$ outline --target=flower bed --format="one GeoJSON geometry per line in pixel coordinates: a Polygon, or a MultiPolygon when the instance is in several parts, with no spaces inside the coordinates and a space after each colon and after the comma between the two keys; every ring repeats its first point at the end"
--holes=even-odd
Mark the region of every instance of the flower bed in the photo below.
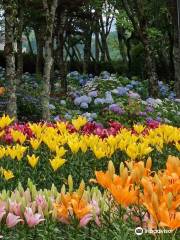
{"type": "MultiPolygon", "coordinates": [[[[52,226],[67,239],[67,232],[61,231],[61,227],[70,229],[69,234],[76,232],[78,237],[86,233],[88,227],[92,235],[100,233],[105,234],[116,226],[120,232],[140,226],[147,229],[167,229],[172,230],[171,236],[175,235],[180,222],[179,214],[180,161],[179,157],[180,145],[180,129],[175,127],[150,120],[144,125],[134,124],[132,128],[124,127],[121,123],[112,121],[104,126],[95,122],[88,122],[86,118],[81,116],[70,121],[59,121],[52,123],[41,122],[37,123],[14,123],[12,119],[4,115],[0,120],[0,141],[1,177],[0,185],[2,190],[0,196],[0,216],[2,232],[5,236],[12,233],[10,229],[16,227],[17,235],[22,231],[26,234],[37,234],[38,238],[46,230],[52,226]],[[122,231],[121,223],[125,227],[122,231]]],[[[55,232],[50,230],[49,234],[56,236],[55,232]]]]}

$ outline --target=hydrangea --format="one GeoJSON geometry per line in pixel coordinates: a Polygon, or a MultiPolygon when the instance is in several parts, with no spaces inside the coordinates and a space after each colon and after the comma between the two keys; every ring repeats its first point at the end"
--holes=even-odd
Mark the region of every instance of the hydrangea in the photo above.
{"type": "Polygon", "coordinates": [[[132,92],[129,92],[128,96],[131,98],[136,99],[140,99],[141,98],[139,94],[131,91],[132,92]]]}
{"type": "Polygon", "coordinates": [[[117,89],[119,97],[120,96],[122,96],[127,95],[127,91],[128,93],[129,89],[125,87],[118,87],[117,89]]]}
{"type": "Polygon", "coordinates": [[[133,89],[133,85],[129,84],[125,86],[127,87],[125,88],[129,88],[127,89],[131,90],[133,89]]]}
{"type": "Polygon", "coordinates": [[[146,109],[146,111],[152,113],[150,112],[154,112],[154,110],[152,106],[147,106],[146,109]]]}
{"type": "Polygon", "coordinates": [[[81,97],[76,97],[74,101],[74,104],[77,106],[81,104],[81,97]]]}
{"type": "Polygon", "coordinates": [[[81,97],[81,102],[86,102],[84,103],[90,104],[92,100],[92,98],[85,95],[84,95],[82,96],[81,97]]]}
{"type": "Polygon", "coordinates": [[[139,112],[139,116],[141,116],[146,117],[147,115],[147,113],[145,112],[139,112]]]}
{"type": "Polygon", "coordinates": [[[164,122],[168,124],[173,123],[168,119],[166,118],[165,117],[164,122]]]}
{"type": "Polygon", "coordinates": [[[90,104],[92,100],[92,98],[85,95],[83,95],[83,96],[75,98],[74,103],[77,107],[78,106],[82,104],[83,103],[90,104]]]}
{"type": "Polygon", "coordinates": [[[171,91],[168,98],[171,100],[174,100],[176,96],[176,94],[172,91],[171,91]]]}
{"type": "Polygon", "coordinates": [[[69,120],[70,119],[72,119],[72,115],[68,113],[66,113],[64,117],[69,120]]]}
{"type": "Polygon", "coordinates": [[[98,96],[98,92],[96,91],[92,91],[88,93],[89,98],[90,97],[94,97],[94,98],[98,96]]]}
{"type": "Polygon", "coordinates": [[[53,104],[49,104],[49,109],[51,110],[55,110],[56,108],[53,104]]]}
{"type": "Polygon", "coordinates": [[[66,101],[65,100],[61,100],[60,103],[62,105],[66,105],[66,101]]]}
{"type": "Polygon", "coordinates": [[[112,104],[114,101],[112,97],[111,92],[106,92],[105,95],[105,103],[110,104],[112,104]]]}
{"type": "Polygon", "coordinates": [[[109,110],[120,115],[124,113],[124,111],[120,106],[116,104],[113,104],[109,106],[109,110]]]}
{"type": "Polygon", "coordinates": [[[86,109],[88,108],[88,104],[86,102],[82,102],[80,105],[81,108],[86,109]]]}
{"type": "Polygon", "coordinates": [[[97,113],[92,113],[91,116],[94,120],[95,119],[97,118],[97,113]]]}
{"type": "Polygon", "coordinates": [[[87,112],[86,112],[83,114],[82,115],[87,118],[91,117],[91,113],[87,112]]]}
{"type": "Polygon", "coordinates": [[[110,78],[110,73],[106,71],[105,71],[100,74],[100,75],[102,79],[107,80],[110,78]]]}
{"type": "Polygon", "coordinates": [[[105,99],[101,98],[96,98],[94,101],[95,106],[96,105],[100,104],[104,104],[105,103],[105,99]]]}
{"type": "Polygon", "coordinates": [[[158,122],[162,122],[162,118],[161,117],[157,117],[156,119],[158,122]]]}
{"type": "Polygon", "coordinates": [[[134,86],[135,86],[139,85],[139,81],[132,80],[130,84],[134,86]]]}
{"type": "Polygon", "coordinates": [[[148,104],[154,107],[156,107],[162,104],[162,100],[160,99],[158,99],[148,98],[146,101],[148,104]]]}
{"type": "Polygon", "coordinates": [[[60,119],[59,115],[58,115],[54,117],[54,121],[60,121],[60,119]]]}

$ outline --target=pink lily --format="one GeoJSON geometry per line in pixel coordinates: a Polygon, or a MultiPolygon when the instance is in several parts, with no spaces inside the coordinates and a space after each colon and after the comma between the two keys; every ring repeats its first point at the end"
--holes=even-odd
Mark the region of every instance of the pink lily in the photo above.
{"type": "Polygon", "coordinates": [[[43,210],[47,205],[47,203],[45,197],[41,195],[38,195],[36,198],[36,202],[37,206],[40,206],[43,210]]]}
{"type": "Polygon", "coordinates": [[[88,214],[86,215],[81,219],[79,224],[81,228],[82,227],[85,227],[93,218],[93,214],[88,214]]]}
{"type": "Polygon", "coordinates": [[[11,228],[15,226],[20,222],[24,222],[23,221],[20,217],[15,215],[12,213],[8,213],[6,220],[6,225],[7,223],[8,228],[11,228]]]}
{"type": "Polygon", "coordinates": [[[39,224],[41,222],[46,220],[42,218],[41,214],[36,213],[36,214],[33,213],[32,208],[28,207],[26,207],[26,209],[24,213],[25,218],[27,223],[30,228],[35,226],[39,224]]]}
{"type": "Polygon", "coordinates": [[[0,223],[2,219],[6,213],[5,208],[6,207],[2,205],[1,207],[0,205],[0,223]]]}
{"type": "Polygon", "coordinates": [[[13,213],[18,216],[21,216],[21,204],[16,202],[17,201],[13,202],[10,201],[9,212],[13,213]]]}
{"type": "Polygon", "coordinates": [[[84,216],[80,221],[80,227],[85,227],[90,221],[94,219],[97,225],[100,226],[99,213],[100,215],[100,209],[97,202],[94,200],[91,201],[91,205],[93,208],[92,213],[90,213],[84,216]]]}

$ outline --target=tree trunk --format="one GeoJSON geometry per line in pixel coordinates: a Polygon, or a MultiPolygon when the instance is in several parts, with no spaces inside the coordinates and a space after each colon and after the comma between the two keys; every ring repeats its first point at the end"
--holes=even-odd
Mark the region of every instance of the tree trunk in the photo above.
{"type": "Polygon", "coordinates": [[[60,15],[59,18],[60,18],[59,21],[58,39],[57,41],[58,43],[58,56],[59,62],[58,60],[59,65],[59,69],[60,81],[61,89],[64,95],[65,94],[66,96],[67,90],[67,79],[66,75],[67,75],[65,62],[64,59],[64,48],[65,44],[64,33],[64,29],[66,21],[66,12],[63,10],[60,15]]]}
{"type": "Polygon", "coordinates": [[[128,63],[128,71],[130,77],[131,75],[131,67],[132,63],[131,54],[131,42],[132,36],[126,40],[127,53],[128,63]]]}
{"type": "Polygon", "coordinates": [[[34,32],[35,32],[36,42],[37,49],[36,60],[36,74],[37,78],[42,77],[43,69],[43,49],[44,43],[42,33],[38,32],[40,31],[35,29],[34,32]]]}
{"type": "Polygon", "coordinates": [[[83,72],[85,74],[89,73],[88,72],[90,62],[91,52],[91,45],[92,33],[87,33],[86,38],[85,36],[84,51],[84,57],[83,72]]]}
{"type": "Polygon", "coordinates": [[[95,34],[95,57],[97,64],[99,62],[99,58],[100,54],[99,49],[99,34],[97,31],[95,34]]]}
{"type": "Polygon", "coordinates": [[[147,16],[145,11],[144,2],[141,0],[136,1],[136,11],[132,8],[129,1],[127,0],[123,0],[122,2],[125,10],[128,16],[131,21],[134,28],[134,30],[138,36],[144,47],[145,57],[145,64],[147,72],[149,87],[149,92],[150,96],[155,97],[159,96],[158,95],[158,79],[157,75],[155,62],[151,47],[151,43],[148,38],[147,34],[147,30],[149,26],[149,24],[147,16]]]}
{"type": "Polygon", "coordinates": [[[22,81],[23,69],[23,56],[22,49],[23,45],[22,47],[23,42],[22,42],[23,26],[23,10],[19,5],[18,18],[19,22],[18,20],[17,31],[17,74],[16,72],[17,79],[17,83],[21,82],[22,81]]]}
{"type": "Polygon", "coordinates": [[[148,79],[148,83],[149,95],[153,97],[157,97],[158,95],[158,78],[156,70],[156,66],[153,58],[152,55],[148,40],[144,39],[143,42],[145,55],[146,63],[145,63],[147,74],[148,79]]]}
{"type": "Polygon", "coordinates": [[[55,16],[56,11],[58,2],[57,0],[53,0],[50,7],[48,6],[48,2],[47,0],[43,0],[44,8],[44,9],[46,12],[46,33],[45,37],[44,54],[44,64],[43,81],[42,100],[42,118],[47,121],[51,120],[50,119],[50,111],[49,107],[50,99],[50,84],[51,70],[53,63],[52,49],[53,47],[53,38],[52,38],[54,26],[55,16]]]}
{"type": "Polygon", "coordinates": [[[168,3],[168,4],[172,18],[172,22],[174,27],[174,47],[173,51],[175,75],[175,89],[177,97],[180,98],[180,28],[179,30],[180,26],[180,5],[179,1],[171,0],[169,0],[168,3]]]}
{"type": "Polygon", "coordinates": [[[14,30],[16,18],[16,6],[13,0],[4,0],[5,20],[5,47],[4,51],[6,60],[6,80],[8,84],[7,92],[8,92],[7,114],[11,117],[17,118],[17,112],[16,93],[16,78],[15,63],[14,44],[14,30]]]}
{"type": "Polygon", "coordinates": [[[122,57],[122,60],[124,64],[127,64],[127,56],[125,48],[125,42],[126,40],[124,36],[124,32],[123,29],[122,29],[119,27],[117,27],[117,32],[119,47],[119,51],[122,57]]]}

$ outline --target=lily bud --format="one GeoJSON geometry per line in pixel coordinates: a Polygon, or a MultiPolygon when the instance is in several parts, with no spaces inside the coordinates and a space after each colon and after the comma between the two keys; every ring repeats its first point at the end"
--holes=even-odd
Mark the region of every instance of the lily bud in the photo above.
{"type": "Polygon", "coordinates": [[[152,166],[152,160],[150,156],[147,160],[146,164],[146,168],[150,170],[152,166]]]}
{"type": "Polygon", "coordinates": [[[66,192],[66,188],[64,183],[61,188],[61,191],[59,191],[63,194],[67,193],[66,192]]]}
{"type": "Polygon", "coordinates": [[[73,179],[71,175],[68,176],[68,180],[69,192],[72,193],[73,191],[73,179]]]}
{"type": "Polygon", "coordinates": [[[24,190],[21,183],[18,183],[18,185],[17,189],[20,193],[24,193],[24,190]]]}
{"type": "Polygon", "coordinates": [[[121,177],[123,170],[124,172],[124,163],[122,162],[120,163],[119,172],[119,173],[121,177]]]}
{"type": "Polygon", "coordinates": [[[114,173],[115,175],[115,170],[114,165],[112,161],[109,161],[108,166],[108,171],[112,179],[113,179],[114,173]]]}
{"type": "Polygon", "coordinates": [[[78,192],[79,198],[81,199],[83,195],[85,188],[85,184],[83,180],[82,180],[79,187],[78,192]]]}

